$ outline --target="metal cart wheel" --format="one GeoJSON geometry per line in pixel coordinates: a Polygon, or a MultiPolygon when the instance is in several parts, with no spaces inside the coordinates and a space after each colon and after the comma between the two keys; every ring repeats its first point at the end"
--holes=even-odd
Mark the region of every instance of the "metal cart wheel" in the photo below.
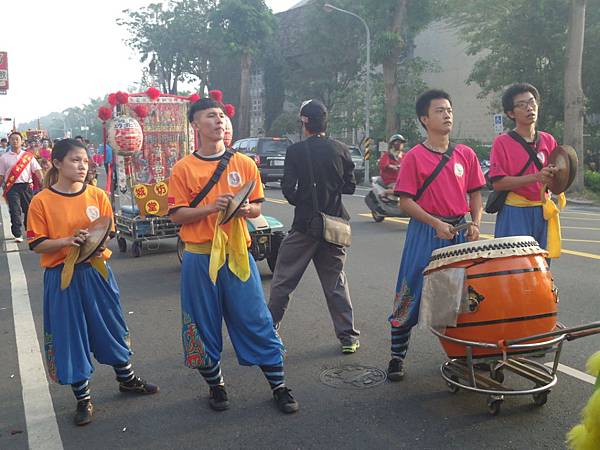
{"type": "Polygon", "coordinates": [[[119,237],[118,239],[117,237],[117,242],[119,250],[119,251],[123,253],[127,251],[127,242],[125,238],[119,237]]]}
{"type": "MultiPolygon", "coordinates": [[[[459,392],[460,390],[460,388],[456,385],[449,382],[447,382],[447,386],[450,393],[455,394],[459,392]]],[[[458,382],[459,380],[457,376],[454,375],[450,377],[452,381],[458,382]]]]}
{"type": "Polygon", "coordinates": [[[548,395],[550,391],[545,391],[538,393],[532,395],[535,406],[542,406],[546,404],[548,399],[548,395]]]}
{"type": "Polygon", "coordinates": [[[385,216],[373,211],[371,213],[373,220],[377,223],[378,223],[382,222],[385,218],[385,216]]]}
{"type": "Polygon", "coordinates": [[[132,244],[131,248],[133,256],[136,257],[136,258],[141,256],[142,254],[142,243],[139,241],[134,241],[132,244]]]}
{"type": "Polygon", "coordinates": [[[488,398],[487,404],[489,413],[494,416],[498,415],[500,413],[502,404],[504,399],[503,396],[495,396],[493,395],[488,398]]]}

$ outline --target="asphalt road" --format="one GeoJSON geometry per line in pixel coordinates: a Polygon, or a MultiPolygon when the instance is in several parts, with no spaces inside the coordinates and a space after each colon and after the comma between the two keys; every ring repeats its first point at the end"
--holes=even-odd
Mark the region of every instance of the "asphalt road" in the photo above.
{"type": "MultiPolygon", "coordinates": [[[[81,429],[71,425],[75,402],[69,388],[50,383],[50,395],[63,449],[116,449],[263,448],[299,449],[322,448],[477,449],[563,449],[565,433],[574,425],[594,386],[562,372],[546,406],[536,408],[529,397],[506,398],[500,416],[489,415],[484,396],[465,392],[450,394],[438,371],[445,356],[433,335],[424,329],[415,331],[408,358],[406,379],[400,383],[386,383],[360,390],[332,388],[320,382],[321,371],[349,364],[386,369],[389,355],[389,330],[386,318],[390,311],[406,226],[403,219],[374,224],[362,199],[367,191],[361,189],[345,200],[352,217],[354,241],[346,264],[357,325],[361,332],[361,348],[355,355],[341,356],[316,273],[310,267],[297,290],[280,331],[289,353],[286,360],[287,383],[302,406],[300,413],[285,417],[274,407],[267,384],[258,369],[238,366],[231,344],[226,338],[222,364],[230,396],[231,410],[221,413],[212,412],[207,405],[207,389],[198,373],[183,366],[180,334],[179,269],[174,240],[161,242],[158,248],[147,248],[140,259],[119,252],[114,241],[111,265],[121,288],[123,310],[129,325],[135,353],[133,361],[138,374],[160,385],[159,395],[140,398],[119,394],[111,367],[98,365],[91,384],[96,410],[94,423],[81,429]]],[[[565,254],[551,265],[560,293],[560,321],[571,326],[599,319],[600,209],[570,207],[561,215],[565,254]]],[[[15,332],[15,322],[6,249],[10,241],[4,241],[0,261],[0,449],[28,449],[28,432],[25,414],[15,332]]],[[[19,249],[39,342],[43,342],[42,325],[42,276],[37,257],[20,244],[19,249]]],[[[600,336],[565,343],[561,363],[583,372],[587,357],[600,348],[600,336]]],[[[278,188],[270,188],[262,211],[290,226],[293,209],[284,202],[278,188]]],[[[272,276],[265,262],[258,263],[267,295],[272,276]]],[[[481,233],[493,234],[493,216],[486,216],[481,233]]],[[[51,441],[39,448],[50,448],[51,441]]]]}

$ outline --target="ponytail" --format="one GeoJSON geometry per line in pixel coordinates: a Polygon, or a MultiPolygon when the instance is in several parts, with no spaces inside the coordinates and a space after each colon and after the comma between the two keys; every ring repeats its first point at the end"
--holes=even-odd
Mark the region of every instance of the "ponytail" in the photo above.
{"type": "Polygon", "coordinates": [[[57,168],[52,164],[51,168],[47,172],[44,177],[43,184],[43,188],[48,188],[57,183],[59,174],[57,168]]]}

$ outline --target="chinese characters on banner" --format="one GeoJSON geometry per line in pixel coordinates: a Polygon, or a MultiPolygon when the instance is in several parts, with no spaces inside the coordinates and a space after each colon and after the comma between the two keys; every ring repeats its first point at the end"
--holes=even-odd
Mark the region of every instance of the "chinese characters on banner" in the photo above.
{"type": "Polygon", "coordinates": [[[167,197],[168,191],[168,181],[151,184],[136,184],[133,188],[134,197],[141,216],[144,217],[149,215],[154,216],[165,216],[168,212],[168,201],[167,197]]]}
{"type": "Polygon", "coordinates": [[[7,52],[0,52],[0,94],[5,94],[9,87],[8,66],[7,56],[7,52]]]}

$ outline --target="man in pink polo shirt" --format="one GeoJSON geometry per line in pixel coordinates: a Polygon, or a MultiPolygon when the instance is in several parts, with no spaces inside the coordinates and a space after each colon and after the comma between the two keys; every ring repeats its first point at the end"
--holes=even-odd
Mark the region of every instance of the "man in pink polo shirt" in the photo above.
{"type": "Polygon", "coordinates": [[[492,164],[489,173],[495,191],[510,191],[505,204],[498,213],[495,229],[495,237],[501,237],[525,235],[534,237],[543,248],[547,248],[548,236],[548,223],[544,218],[542,201],[545,196],[544,185],[551,181],[556,169],[548,166],[549,156],[557,146],[554,137],[548,133],[536,130],[536,122],[538,117],[539,93],[535,86],[525,83],[511,85],[502,96],[503,109],[506,115],[515,122],[516,127],[513,131],[498,136],[493,142],[490,159],[492,164]],[[523,146],[529,146],[530,152],[523,146]]]}
{"type": "Polygon", "coordinates": [[[404,157],[394,190],[400,197],[400,206],[411,218],[408,227],[399,272],[393,311],[389,319],[391,326],[391,360],[388,367],[388,378],[392,381],[401,381],[404,376],[404,360],[406,356],[412,327],[416,325],[418,321],[421,293],[423,282],[423,271],[427,265],[434,249],[479,239],[479,225],[482,213],[482,202],[480,190],[486,183],[476,155],[472,149],[462,144],[450,144],[449,137],[453,122],[453,114],[450,96],[442,90],[432,90],[424,93],[417,99],[416,108],[417,117],[427,133],[427,140],[409,150],[404,157]],[[472,221],[466,232],[457,232],[455,226],[465,222],[465,215],[470,212],[472,221]]]}

